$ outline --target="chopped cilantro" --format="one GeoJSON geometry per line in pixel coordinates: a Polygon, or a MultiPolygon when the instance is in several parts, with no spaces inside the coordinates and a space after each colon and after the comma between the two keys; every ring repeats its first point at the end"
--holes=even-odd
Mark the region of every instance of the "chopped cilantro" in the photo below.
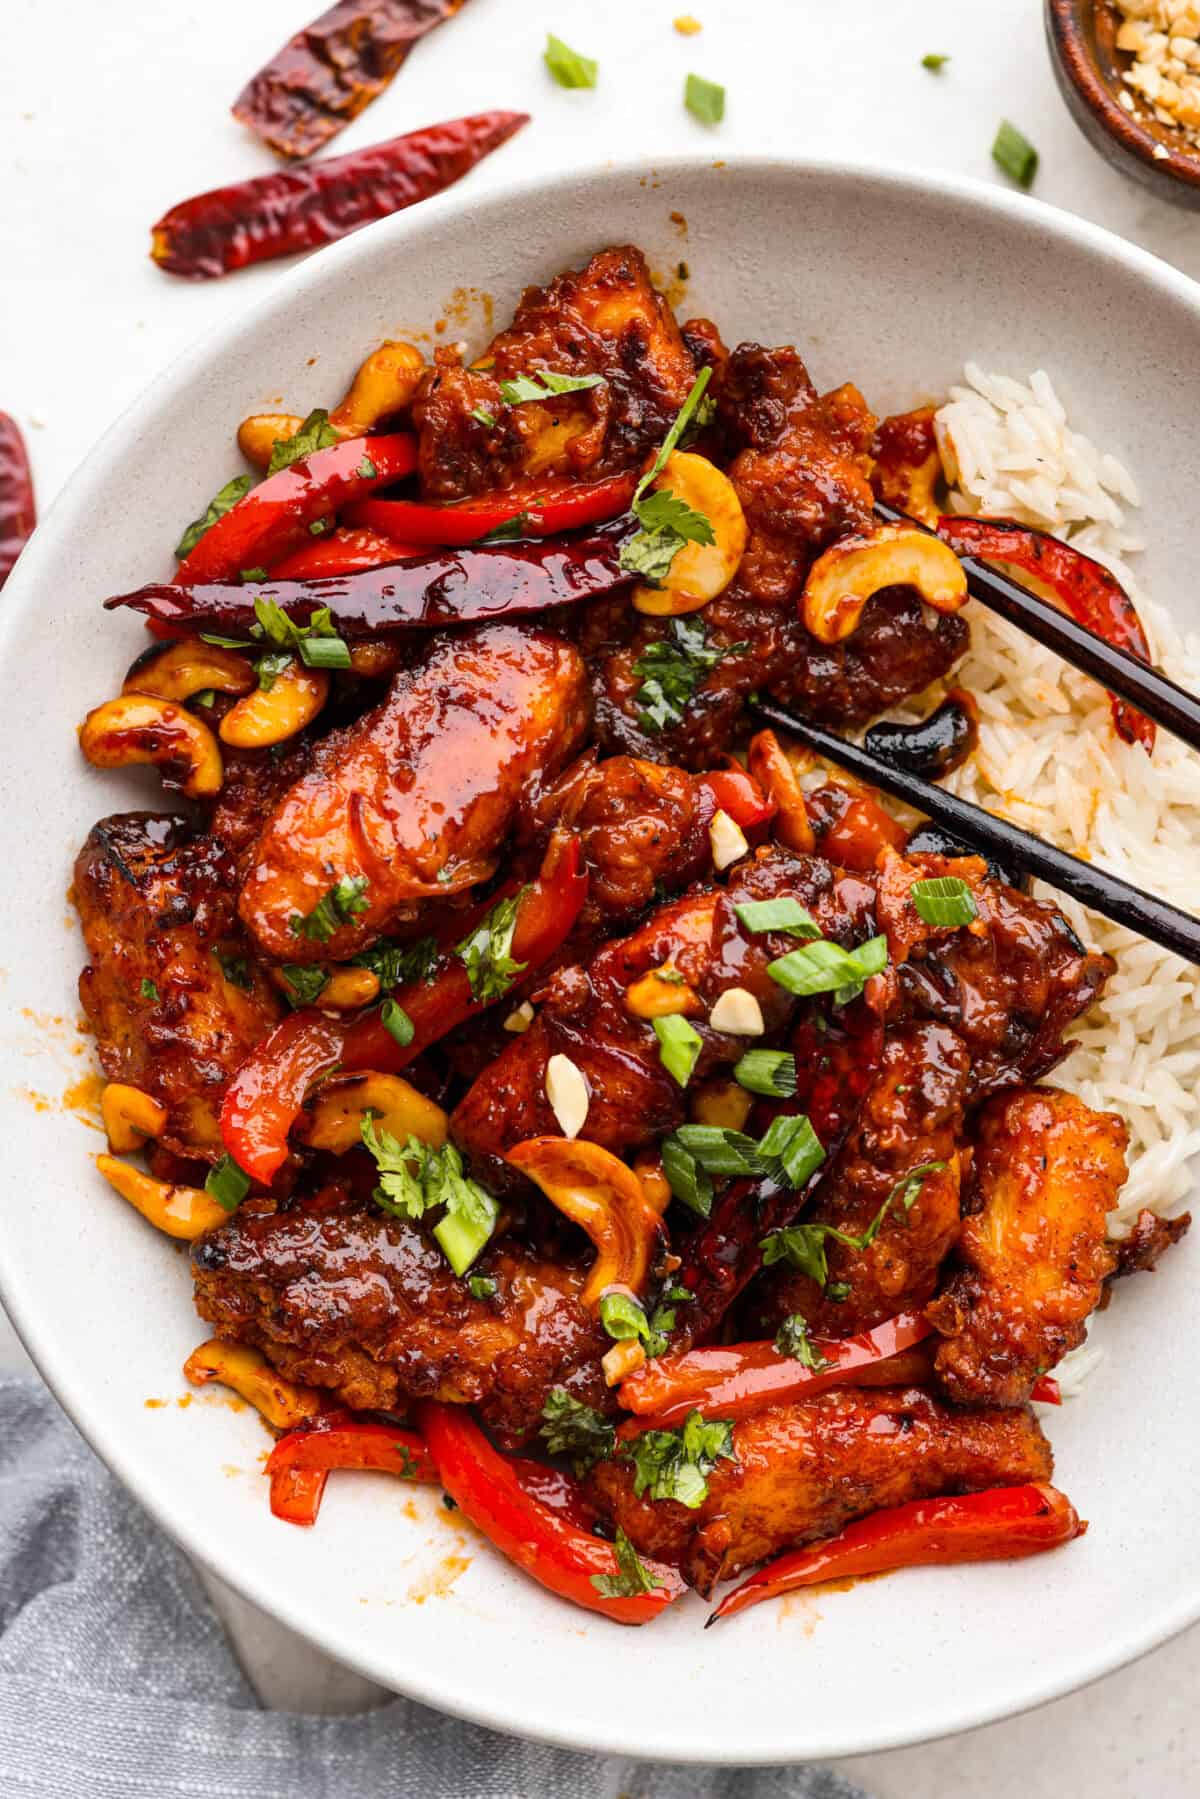
{"type": "Polygon", "coordinates": [[[319,408],[311,412],[291,438],[275,440],[267,472],[268,477],[321,449],[331,447],[340,441],[337,431],[330,425],[327,411],[319,408]]]}
{"type": "Polygon", "coordinates": [[[469,935],[455,947],[455,953],[461,957],[466,967],[473,996],[478,1002],[487,1003],[503,996],[527,966],[512,959],[511,950],[520,903],[529,889],[523,886],[517,893],[497,902],[469,935]]]}
{"type": "Polygon", "coordinates": [[[427,979],[438,961],[438,942],[431,936],[425,936],[410,942],[399,943],[384,939],[352,958],[354,965],[367,968],[377,976],[381,989],[388,990],[427,979]]]}
{"type": "Polygon", "coordinates": [[[875,1240],[893,1204],[899,1204],[909,1213],[926,1178],[944,1168],[944,1162],[937,1161],[916,1166],[896,1181],[871,1222],[858,1237],[832,1226],[817,1222],[790,1226],[771,1233],[761,1243],[764,1267],[783,1261],[806,1274],[819,1286],[825,1287],[828,1280],[826,1240],[832,1238],[856,1252],[862,1252],[875,1240]]]}
{"type": "Polygon", "coordinates": [[[230,984],[240,989],[249,991],[253,982],[246,956],[216,948],[214,954],[224,979],[230,984]]]}
{"type": "Polygon", "coordinates": [[[325,668],[348,668],[352,666],[349,649],[334,627],[330,610],[326,607],[315,610],[306,625],[297,625],[270,596],[255,596],[254,609],[257,623],[253,634],[270,641],[277,649],[297,653],[307,666],[325,668]]]}
{"type": "Polygon", "coordinates": [[[292,932],[311,941],[328,942],[342,924],[368,909],[369,903],[367,896],[369,884],[365,876],[342,877],[306,915],[293,914],[288,923],[292,932]]]}
{"type": "Polygon", "coordinates": [[[735,1460],[731,1422],[707,1422],[699,1410],[692,1410],[681,1427],[671,1430],[650,1430],[628,1441],[619,1452],[620,1456],[633,1462],[635,1469],[635,1498],[648,1492],[651,1500],[674,1500],[693,1510],[701,1506],[708,1493],[707,1477],[720,1459],[735,1460]]]}
{"type": "Polygon", "coordinates": [[[656,1585],[639,1558],[625,1531],[618,1526],[613,1545],[618,1567],[617,1575],[591,1575],[591,1584],[599,1594],[607,1598],[626,1598],[655,1592],[656,1585]]]}
{"type": "Polygon", "coordinates": [[[781,1355],[797,1360],[801,1365],[814,1372],[821,1372],[834,1366],[834,1362],[824,1356],[815,1346],[810,1335],[807,1322],[801,1314],[795,1313],[785,1318],[778,1329],[775,1339],[775,1347],[781,1355]]]}
{"type": "Polygon", "coordinates": [[[506,404],[513,406],[532,401],[544,401],[573,392],[588,390],[604,383],[605,377],[598,374],[574,376],[542,368],[531,375],[519,375],[512,379],[500,383],[500,393],[506,404]]]}
{"type": "Polygon", "coordinates": [[[727,655],[742,653],[747,646],[741,642],[724,649],[709,646],[706,626],[698,619],[681,616],[672,619],[666,636],[646,644],[631,671],[642,678],[635,700],[639,707],[638,721],[645,730],[657,733],[683,722],[686,708],[703,676],[727,655]]]}
{"type": "Polygon", "coordinates": [[[181,537],[175,551],[177,558],[181,560],[187,556],[211,527],[245,496],[252,484],[252,477],[247,474],[240,474],[225,484],[209,503],[202,515],[190,523],[181,537]]]}
{"type": "Polygon", "coordinates": [[[463,1275],[490,1237],[499,1214],[499,1206],[485,1188],[465,1175],[461,1155],[449,1141],[438,1150],[410,1135],[403,1145],[386,1130],[377,1128],[373,1115],[367,1114],[360,1125],[362,1140],[374,1159],[381,1178],[373,1196],[382,1209],[402,1218],[417,1221],[434,1207],[444,1207],[444,1215],[433,1231],[456,1274],[463,1275]]]}
{"type": "Polygon", "coordinates": [[[293,1006],[299,1007],[313,1004],[328,982],[329,976],[327,970],[319,965],[307,965],[287,964],[282,966],[280,972],[288,990],[286,997],[293,1006]]]}
{"type": "Polygon", "coordinates": [[[687,540],[710,544],[715,541],[711,521],[669,491],[650,491],[702,402],[712,370],[705,368],[700,372],[652,464],[635,488],[631,509],[641,528],[621,549],[621,567],[656,585],[663,583],[675,556],[687,540]]]}
{"type": "Polygon", "coordinates": [[[142,977],[140,984],[141,997],[156,1003],[160,1000],[159,990],[155,982],[148,977],[142,977]]]}
{"type": "Polygon", "coordinates": [[[550,1454],[571,1457],[575,1475],[582,1477],[598,1462],[610,1458],[615,1447],[616,1435],[614,1424],[596,1410],[571,1396],[563,1386],[557,1386],[551,1390],[543,1406],[540,1433],[550,1454]]]}
{"type": "Polygon", "coordinates": [[[365,452],[356,469],[356,474],[359,478],[372,480],[378,478],[378,469],[365,452]]]}

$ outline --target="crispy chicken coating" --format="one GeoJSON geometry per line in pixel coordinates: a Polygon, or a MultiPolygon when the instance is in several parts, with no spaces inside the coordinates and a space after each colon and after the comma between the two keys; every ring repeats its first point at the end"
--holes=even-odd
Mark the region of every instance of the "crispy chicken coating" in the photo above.
{"type": "Polygon", "coordinates": [[[265,822],[239,900],[240,917],[265,954],[285,961],[344,960],[373,941],[390,923],[413,917],[418,901],[448,896],[488,877],[521,803],[556,773],[587,730],[588,692],[578,653],[561,638],[498,624],[466,637],[445,637],[433,645],[422,661],[396,675],[386,700],[355,724],[323,740],[311,769],[288,790],[265,822]],[[308,935],[300,924],[341,881],[359,884],[346,890],[352,903],[339,907],[332,934],[308,935]]]}
{"type": "Polygon", "coordinates": [[[786,1548],[797,1547],[838,1532],[847,1522],[877,1509],[937,1495],[1048,1479],[1053,1468],[1051,1450],[1031,1410],[963,1410],[947,1405],[921,1389],[834,1388],[810,1400],[767,1410],[733,1425],[733,1459],[719,1459],[708,1477],[708,1495],[695,1511],[674,1500],[635,1496],[635,1463],[624,1455],[596,1465],[588,1485],[605,1515],[624,1530],[640,1553],[677,1565],[705,1597],[720,1582],[786,1548]]]}
{"type": "Polygon", "coordinates": [[[161,1144],[184,1156],[214,1159],[221,1151],[217,1118],[225,1087],[255,1043],[270,1030],[282,1008],[277,995],[245,951],[237,929],[232,859],[212,838],[195,835],[184,820],[133,812],[102,819],[91,831],[76,861],[74,891],[89,957],[79,983],[81,1001],[97,1039],[101,1064],[107,1078],[145,1090],[168,1110],[161,1144]]]}
{"type": "Polygon", "coordinates": [[[1126,1175],[1127,1126],[1114,1114],[1095,1112],[1072,1094],[1039,1088],[993,1100],[980,1119],[973,1174],[975,1209],[963,1221],[958,1243],[959,1267],[925,1314],[944,1338],[935,1355],[936,1370],[950,1398],[965,1404],[1020,1405],[1027,1400],[1035,1380],[1085,1339],[1087,1319],[1101,1301],[1105,1280],[1117,1267],[1117,1254],[1106,1238],[1106,1219],[1126,1175]]]}

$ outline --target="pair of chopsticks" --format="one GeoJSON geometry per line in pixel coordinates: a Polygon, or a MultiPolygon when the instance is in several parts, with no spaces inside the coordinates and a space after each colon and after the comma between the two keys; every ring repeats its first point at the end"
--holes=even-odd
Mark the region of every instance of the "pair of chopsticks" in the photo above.
{"type": "MultiPolygon", "coordinates": [[[[1024,869],[1100,913],[1200,967],[1200,920],[1166,901],[1064,851],[915,774],[889,764],[870,751],[806,721],[765,696],[751,701],[751,710],[765,723],[783,730],[829,760],[921,812],[965,844],[1024,869]]],[[[1156,670],[1095,635],[1011,579],[974,557],[963,557],[962,563],[972,596],[1120,696],[1191,747],[1200,750],[1200,699],[1156,670]]],[[[880,504],[875,510],[890,522],[919,523],[880,504]]]]}

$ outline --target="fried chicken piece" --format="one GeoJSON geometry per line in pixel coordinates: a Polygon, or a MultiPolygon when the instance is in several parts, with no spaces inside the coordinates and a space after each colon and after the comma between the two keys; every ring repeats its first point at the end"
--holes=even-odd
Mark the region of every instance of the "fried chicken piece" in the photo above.
{"type": "Polygon", "coordinates": [[[1106,1279],[1118,1265],[1115,1248],[1106,1240],[1106,1219],[1126,1175],[1127,1126],[1115,1114],[1096,1112],[1069,1093],[1037,1088],[992,1101],[981,1116],[972,1176],[977,1209],[964,1219],[958,1244],[959,1267],[925,1314],[945,1340],[938,1346],[934,1366],[949,1396],[958,1402],[1013,1406],[1025,1403],[1037,1378],[1085,1339],[1087,1319],[1100,1303],[1106,1279]]]}
{"type": "Polygon", "coordinates": [[[437,640],[422,661],[396,675],[386,700],[356,723],[324,740],[310,769],[285,794],[268,818],[253,851],[238,905],[242,921],[264,953],[282,961],[344,960],[368,945],[392,922],[411,919],[420,900],[446,897],[488,877],[521,803],[555,775],[587,730],[588,698],[581,660],[569,643],[545,633],[497,624],[476,633],[437,640]],[[344,906],[332,935],[320,938],[298,934],[297,926],[342,880],[364,883],[352,910],[344,906]]]}
{"type": "Polygon", "coordinates": [[[1113,1281],[1138,1272],[1154,1272],[1161,1257],[1189,1231],[1192,1222],[1191,1213],[1183,1213],[1172,1219],[1163,1217],[1144,1207],[1139,1213],[1132,1230],[1125,1238],[1110,1242],[1117,1255],[1117,1265],[1105,1283],[1105,1290],[1097,1309],[1105,1309],[1110,1301],[1113,1281]]]}
{"type": "Polygon", "coordinates": [[[77,859],[73,892],[89,957],[79,983],[80,998],[98,1042],[101,1065],[107,1078],[146,1091],[168,1110],[161,1145],[184,1156],[213,1160],[221,1153],[218,1114],[225,1087],[254,1045],[271,1029],[283,1007],[274,990],[246,952],[237,924],[232,858],[209,837],[197,836],[183,819],[131,812],[106,818],[93,827],[77,859]]]}
{"type": "Polygon", "coordinates": [[[200,1240],[191,1251],[197,1310],[221,1338],[255,1345],[288,1378],[327,1389],[352,1409],[402,1410],[407,1397],[478,1403],[482,1417],[507,1445],[516,1446],[535,1431],[546,1396],[559,1383],[590,1404],[607,1405],[599,1359],[610,1345],[595,1321],[577,1302],[587,1271],[537,1258],[509,1239],[491,1245],[473,1271],[496,1281],[495,1297],[478,1300],[452,1271],[428,1231],[380,1211],[363,1191],[355,1195],[339,1182],[280,1211],[267,1200],[248,1200],[233,1217],[200,1240]]]}
{"type": "Polygon", "coordinates": [[[281,746],[283,753],[276,756],[271,749],[239,750],[221,746],[225,777],[209,822],[209,834],[233,856],[239,885],[248,872],[255,845],[265,820],[292,786],[310,770],[316,745],[303,735],[281,746]]]}
{"type": "Polygon", "coordinates": [[[420,435],[418,464],[424,493],[432,499],[451,500],[528,479],[598,477],[634,468],[663,439],[695,380],[697,368],[666,302],[654,288],[642,253],[630,245],[602,249],[580,270],[561,273],[547,287],[526,289],[509,329],[499,334],[475,368],[462,368],[453,352],[439,351],[435,369],[425,377],[413,411],[420,435]],[[572,377],[599,375],[600,384],[550,399],[506,405],[500,384],[547,370],[572,377]]]}
{"type": "Polygon", "coordinates": [[[677,1565],[705,1597],[720,1582],[786,1548],[799,1547],[837,1532],[855,1517],[917,1499],[1048,1479],[1052,1471],[1051,1449],[1031,1410],[965,1410],[946,1405],[921,1388],[834,1388],[809,1400],[767,1410],[733,1425],[733,1459],[719,1459],[708,1477],[708,1495],[694,1511],[674,1500],[635,1496],[635,1463],[624,1455],[598,1464],[589,1477],[588,1487],[611,1522],[625,1531],[639,1553],[677,1565]]]}

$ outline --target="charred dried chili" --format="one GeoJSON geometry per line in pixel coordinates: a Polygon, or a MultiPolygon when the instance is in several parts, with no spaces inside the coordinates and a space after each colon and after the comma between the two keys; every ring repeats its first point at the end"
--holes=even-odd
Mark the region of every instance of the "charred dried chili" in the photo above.
{"type": "Polygon", "coordinates": [[[347,511],[348,522],[364,525],[407,542],[440,546],[470,545],[494,531],[519,522],[522,536],[551,536],[615,518],[629,509],[635,484],[634,476],[621,475],[594,482],[554,482],[527,489],[514,488],[443,506],[403,500],[367,500],[347,511]]]}
{"type": "Polygon", "coordinates": [[[23,436],[15,421],[8,414],[0,412],[0,588],[4,583],[35,526],[36,514],[31,472],[23,436]]]}
{"type": "MultiPolygon", "coordinates": [[[[239,582],[249,571],[266,569],[301,546],[313,546],[313,528],[332,521],[341,506],[381,486],[387,486],[413,472],[416,465],[416,440],[408,433],[398,433],[384,437],[347,439],[297,461],[262,480],[213,523],[179,564],[176,581],[186,586],[231,581],[239,582]]],[[[249,609],[248,622],[253,622],[253,607],[249,609]]]]}
{"type": "Polygon", "coordinates": [[[724,1599],[708,1619],[709,1624],[790,1591],[832,1580],[868,1575],[904,1567],[1015,1559],[1054,1548],[1082,1534],[1087,1528],[1066,1496],[1050,1485],[1030,1484],[953,1497],[913,1502],[877,1511],[823,1542],[783,1556],[756,1573],[724,1599]]]}
{"type": "MultiPolygon", "coordinates": [[[[960,556],[1005,562],[1040,581],[1080,625],[1149,665],[1151,660],[1147,638],[1133,603],[1115,577],[1099,563],[1056,538],[1006,519],[942,516],[937,521],[937,534],[960,556]]],[[[1116,731],[1128,742],[1141,742],[1149,754],[1155,743],[1155,725],[1129,703],[1112,695],[1111,704],[1116,731]]]]}
{"type": "Polygon", "coordinates": [[[307,157],[327,143],[387,87],[418,40],[457,11],[465,0],[341,0],[293,36],[248,82],[232,108],[233,114],[283,157],[307,157]]]}
{"type": "Polygon", "coordinates": [[[633,1571],[624,1568],[613,1545],[577,1527],[564,1512],[552,1509],[522,1485],[520,1470],[494,1449],[465,1407],[424,1401],[416,1409],[417,1422],[434,1461],[441,1484],[470,1521],[509,1559],[556,1595],[621,1624],[641,1624],[653,1620],[683,1592],[683,1582],[677,1570],[635,1557],[633,1571]]]}
{"type": "Polygon", "coordinates": [[[437,124],[313,166],[288,169],[200,194],[173,207],[152,227],[152,259],[166,272],[193,279],[214,278],[253,264],[326,244],[448,188],[528,122],[528,114],[494,111],[437,124]]]}
{"type": "MultiPolygon", "coordinates": [[[[315,610],[328,607],[339,636],[355,640],[409,628],[426,629],[532,615],[611,592],[635,579],[619,562],[622,543],[636,527],[628,520],[607,532],[573,540],[502,542],[422,554],[398,564],[325,579],[244,584],[223,579],[196,585],[156,584],[105,601],[106,608],[129,607],[166,626],[188,625],[199,631],[246,631],[255,622],[254,596],[267,594],[298,624],[307,621],[315,610]]],[[[180,570],[190,577],[192,558],[180,570]]],[[[194,555],[209,543],[206,535],[194,555]]],[[[237,507],[220,524],[236,517],[237,507]]]]}

